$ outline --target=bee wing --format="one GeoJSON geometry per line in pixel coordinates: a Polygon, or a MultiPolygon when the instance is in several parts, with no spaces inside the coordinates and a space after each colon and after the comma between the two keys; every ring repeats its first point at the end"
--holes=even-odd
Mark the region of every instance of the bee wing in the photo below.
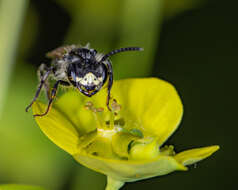
{"type": "Polygon", "coordinates": [[[69,52],[73,49],[80,47],[79,45],[74,45],[75,44],[71,45],[68,45],[59,47],[51,51],[46,54],[46,57],[53,59],[58,58],[62,58],[63,56],[64,55],[69,52]]]}

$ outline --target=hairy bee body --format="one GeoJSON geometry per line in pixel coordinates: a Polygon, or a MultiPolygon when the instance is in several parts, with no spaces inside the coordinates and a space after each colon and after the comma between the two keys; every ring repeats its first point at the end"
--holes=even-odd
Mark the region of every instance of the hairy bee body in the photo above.
{"type": "Polygon", "coordinates": [[[113,82],[113,73],[111,61],[108,58],[113,55],[121,52],[128,51],[141,51],[143,48],[133,47],[121,48],[110,52],[104,55],[98,52],[94,49],[90,49],[88,45],[84,47],[73,45],[66,46],[60,47],[48,53],[47,52],[47,56],[53,60],[48,68],[44,63],[39,67],[38,71],[40,82],[38,89],[32,101],[28,107],[27,105],[26,112],[30,108],[36,99],[37,99],[42,88],[44,86],[47,92],[49,100],[47,110],[42,114],[37,114],[34,116],[43,116],[47,114],[49,110],[56,95],[57,89],[59,85],[68,86],[72,86],[78,89],[83,95],[90,97],[97,93],[102,88],[104,84],[108,81],[108,87],[107,106],[110,111],[109,103],[110,97],[110,93],[113,82]],[[56,81],[51,91],[49,87],[48,80],[51,77],[56,81]]]}

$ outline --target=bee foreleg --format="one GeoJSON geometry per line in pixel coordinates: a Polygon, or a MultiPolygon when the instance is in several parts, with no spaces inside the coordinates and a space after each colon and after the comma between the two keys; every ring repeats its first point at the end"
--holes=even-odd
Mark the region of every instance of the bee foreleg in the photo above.
{"type": "Polygon", "coordinates": [[[111,90],[113,83],[113,72],[111,63],[108,61],[106,64],[108,68],[108,74],[109,78],[108,85],[108,91],[107,102],[106,102],[108,110],[111,111],[110,104],[109,106],[111,95],[111,90]]]}
{"type": "Polygon", "coordinates": [[[59,84],[63,85],[64,86],[69,86],[70,84],[68,82],[60,80],[58,80],[54,85],[51,91],[50,97],[46,111],[42,114],[35,114],[34,117],[39,116],[45,116],[49,111],[52,105],[54,99],[55,99],[57,91],[59,84]]]}
{"type": "MultiPolygon", "coordinates": [[[[48,77],[52,70],[52,68],[48,68],[46,69],[45,67],[45,73],[41,72],[41,71],[39,72],[43,74],[42,75],[40,78],[40,83],[38,87],[35,95],[31,103],[27,106],[25,110],[26,110],[27,113],[30,107],[31,107],[38,97],[42,88],[42,87],[45,83],[45,82],[48,78],[48,77]]],[[[39,70],[42,69],[42,64],[39,69],[39,70]]]]}

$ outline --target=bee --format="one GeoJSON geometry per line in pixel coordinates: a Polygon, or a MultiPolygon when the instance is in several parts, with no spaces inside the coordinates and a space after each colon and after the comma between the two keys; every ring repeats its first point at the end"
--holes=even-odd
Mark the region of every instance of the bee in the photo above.
{"type": "Polygon", "coordinates": [[[142,51],[143,49],[139,47],[128,47],[116,49],[106,54],[99,53],[94,49],[90,49],[88,45],[84,47],[76,45],[69,45],[67,46],[60,47],[46,54],[48,58],[52,59],[50,67],[43,63],[38,69],[39,85],[36,92],[34,97],[30,104],[25,108],[27,113],[29,109],[37,99],[39,95],[42,88],[46,89],[48,100],[48,104],[47,108],[44,113],[33,115],[36,116],[45,116],[49,111],[56,96],[56,93],[59,86],[72,86],[78,89],[84,96],[90,97],[94,95],[107,83],[107,93],[106,104],[109,111],[111,111],[109,104],[110,98],[110,93],[113,83],[113,74],[112,63],[108,58],[115,54],[128,51],[142,51]],[[56,82],[54,84],[52,89],[50,91],[49,78],[53,78],[56,82]]]}

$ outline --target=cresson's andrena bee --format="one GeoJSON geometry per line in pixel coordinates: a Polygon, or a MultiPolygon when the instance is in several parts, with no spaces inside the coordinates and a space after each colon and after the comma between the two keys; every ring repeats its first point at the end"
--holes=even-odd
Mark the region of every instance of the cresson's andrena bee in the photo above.
{"type": "Polygon", "coordinates": [[[48,102],[48,106],[46,110],[43,114],[37,114],[33,116],[43,116],[47,114],[51,107],[53,101],[56,95],[57,89],[59,85],[66,86],[71,86],[75,87],[83,94],[90,97],[97,93],[108,80],[107,86],[108,94],[106,103],[109,110],[111,110],[109,104],[110,96],[110,92],[113,82],[113,73],[111,61],[108,58],[113,55],[121,52],[130,51],[141,51],[144,49],[137,47],[129,47],[117,49],[110,52],[104,55],[98,52],[94,49],[90,49],[88,46],[84,47],[79,46],[75,45],[70,45],[68,46],[60,47],[48,53],[47,52],[47,57],[52,59],[51,65],[48,68],[45,64],[41,64],[38,70],[38,74],[40,82],[39,86],[33,99],[31,103],[26,107],[26,112],[31,107],[38,97],[43,86],[47,92],[48,102]],[[48,82],[49,78],[52,78],[56,81],[51,91],[48,82]]]}

